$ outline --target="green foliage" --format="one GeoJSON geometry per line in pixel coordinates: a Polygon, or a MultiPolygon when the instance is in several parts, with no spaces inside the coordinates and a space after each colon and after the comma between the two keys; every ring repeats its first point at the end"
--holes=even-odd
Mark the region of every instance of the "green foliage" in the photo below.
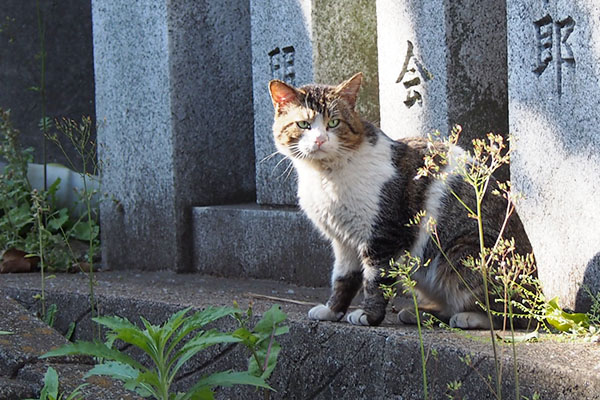
{"type": "MultiPolygon", "coordinates": [[[[74,256],[69,247],[69,239],[92,240],[97,245],[99,229],[93,218],[92,224],[73,217],[67,208],[56,208],[55,198],[61,182],[59,178],[49,186],[46,191],[32,189],[27,176],[28,165],[33,159],[31,149],[21,149],[19,142],[19,132],[11,126],[9,111],[0,110],[0,159],[6,160],[6,165],[0,175],[0,251],[12,248],[22,250],[29,254],[39,256],[44,252],[43,260],[48,270],[61,271],[68,270],[72,265],[74,256]]],[[[92,215],[97,212],[92,210],[92,215]]]]}
{"type": "Polygon", "coordinates": [[[289,327],[281,325],[287,317],[278,306],[274,306],[267,311],[256,325],[252,331],[247,328],[248,321],[252,314],[252,309],[249,308],[246,318],[242,318],[240,312],[234,315],[240,324],[240,328],[233,333],[233,336],[240,339],[243,344],[250,350],[251,354],[248,360],[248,371],[255,376],[260,377],[266,380],[270,377],[276,364],[278,356],[281,350],[281,346],[275,341],[275,337],[289,332],[289,327]]]}
{"type": "Polygon", "coordinates": [[[82,397],[80,392],[82,388],[88,384],[83,384],[79,386],[69,395],[65,397],[64,393],[59,393],[59,378],[57,372],[51,367],[49,367],[44,377],[44,385],[41,391],[38,399],[26,399],[29,400],[81,400],[82,397]]]}
{"type": "Polygon", "coordinates": [[[549,323],[560,332],[569,332],[577,334],[587,332],[590,325],[588,314],[580,313],[569,313],[561,309],[558,304],[558,298],[556,297],[546,303],[546,318],[549,323]]]}
{"type": "MultiPolygon", "coordinates": [[[[92,309],[92,315],[96,315],[95,302],[93,291],[93,267],[94,257],[99,247],[99,227],[96,222],[97,207],[92,205],[91,198],[97,193],[87,187],[88,171],[83,170],[84,187],[79,192],[80,202],[84,204],[84,213],[75,219],[69,209],[56,207],[56,195],[61,182],[59,178],[44,190],[32,189],[27,177],[28,165],[33,159],[30,150],[22,150],[18,142],[19,132],[11,126],[9,112],[0,109],[0,157],[8,162],[0,176],[0,253],[11,248],[23,251],[30,257],[38,257],[41,274],[41,293],[38,297],[41,304],[41,317],[45,320],[53,320],[55,311],[47,315],[45,301],[45,274],[50,271],[68,271],[80,261],[71,249],[71,240],[78,240],[88,242],[88,252],[85,260],[90,264],[90,301],[92,309]]],[[[69,129],[69,133],[84,131],[77,138],[77,149],[94,147],[90,140],[92,127],[90,118],[84,118],[81,125],[74,124],[70,119],[56,124],[58,129],[69,129]]],[[[83,167],[90,164],[89,157],[95,157],[95,152],[81,156],[86,160],[83,167]]],[[[51,124],[44,120],[44,130],[46,134],[51,124]]]]}
{"type": "Polygon", "coordinates": [[[455,399],[459,399],[459,392],[462,387],[462,382],[457,380],[447,383],[447,388],[446,397],[453,400],[455,399]]]}
{"type": "Polygon", "coordinates": [[[51,351],[41,357],[47,357],[82,354],[96,357],[102,361],[89,371],[88,375],[106,375],[121,381],[126,389],[134,391],[144,397],[152,396],[161,400],[213,399],[213,388],[219,386],[228,386],[240,384],[251,385],[260,388],[271,389],[266,382],[275,367],[280,347],[273,337],[286,333],[289,327],[281,325],[287,316],[276,305],[267,311],[252,331],[246,327],[251,315],[250,309],[245,318],[238,308],[220,307],[210,307],[192,314],[188,308],[175,313],[161,325],[154,325],[142,318],[143,329],[124,318],[113,316],[105,316],[94,318],[95,322],[107,329],[108,344],[99,342],[76,342],[51,351]],[[178,372],[195,355],[213,345],[243,343],[252,353],[247,371],[238,372],[230,371],[219,372],[202,378],[185,393],[171,393],[170,388],[178,372]],[[152,366],[146,366],[110,346],[116,339],[139,348],[152,360],[152,366]],[[240,328],[232,332],[223,332],[213,329],[205,329],[205,326],[227,316],[234,317],[240,324],[240,328]]]}
{"type": "Polygon", "coordinates": [[[583,286],[585,291],[589,297],[592,303],[589,311],[587,314],[589,321],[592,326],[600,327],[600,292],[593,294],[589,287],[583,286]]]}
{"type": "Polygon", "coordinates": [[[10,119],[10,112],[0,109],[0,159],[6,160],[6,165],[0,176],[0,250],[12,247],[24,248],[24,244],[31,235],[30,230],[33,220],[30,211],[31,205],[29,198],[31,190],[27,176],[27,163],[32,160],[31,149],[25,151],[21,149],[19,142],[19,132],[13,128],[10,119]]]}
{"type": "Polygon", "coordinates": [[[51,327],[53,327],[55,322],[56,314],[58,310],[58,308],[56,304],[51,304],[45,314],[43,319],[45,323],[51,327]]]}

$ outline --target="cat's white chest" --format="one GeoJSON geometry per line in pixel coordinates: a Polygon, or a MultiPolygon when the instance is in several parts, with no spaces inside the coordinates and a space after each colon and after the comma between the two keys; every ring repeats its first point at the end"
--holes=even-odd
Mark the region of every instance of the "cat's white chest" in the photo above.
{"type": "Polygon", "coordinates": [[[367,244],[369,238],[380,208],[380,200],[382,187],[396,173],[391,161],[391,148],[387,140],[379,140],[375,146],[366,143],[349,161],[327,171],[321,171],[300,163],[296,165],[299,178],[299,187],[298,191],[300,206],[325,235],[332,239],[336,239],[357,249],[367,244]]]}

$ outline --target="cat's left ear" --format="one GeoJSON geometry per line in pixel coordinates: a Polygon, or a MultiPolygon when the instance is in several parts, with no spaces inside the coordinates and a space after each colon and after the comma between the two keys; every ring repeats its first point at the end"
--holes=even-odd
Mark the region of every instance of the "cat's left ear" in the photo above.
{"type": "Polygon", "coordinates": [[[287,104],[292,102],[297,101],[298,94],[295,88],[282,81],[278,80],[273,80],[269,82],[269,89],[273,104],[276,110],[281,108],[287,104]]]}
{"type": "Polygon", "coordinates": [[[362,81],[362,72],[359,72],[347,80],[343,82],[336,87],[335,92],[347,101],[352,108],[356,107],[355,106],[358,94],[362,81]]]}

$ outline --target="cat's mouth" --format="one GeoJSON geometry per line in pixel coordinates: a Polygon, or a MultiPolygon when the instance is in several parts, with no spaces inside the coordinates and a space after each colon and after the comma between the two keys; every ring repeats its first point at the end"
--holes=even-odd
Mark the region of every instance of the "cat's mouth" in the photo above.
{"type": "Polygon", "coordinates": [[[310,159],[321,160],[325,158],[329,155],[329,153],[323,146],[319,147],[315,146],[311,148],[306,148],[301,150],[301,154],[302,158],[306,158],[310,159]]]}

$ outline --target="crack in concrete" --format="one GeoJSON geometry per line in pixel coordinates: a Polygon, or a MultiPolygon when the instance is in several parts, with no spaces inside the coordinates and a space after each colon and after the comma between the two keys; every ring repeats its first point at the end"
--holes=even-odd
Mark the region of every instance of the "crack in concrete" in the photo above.
{"type": "Polygon", "coordinates": [[[461,377],[459,381],[463,383],[465,382],[467,378],[468,378],[475,373],[477,373],[477,367],[484,362],[484,357],[480,357],[476,362],[471,365],[465,364],[468,368],[467,372],[461,377]]]}
{"type": "MultiPolygon", "coordinates": [[[[72,332],[70,341],[72,341],[71,339],[77,338],[77,334],[78,326],[79,323],[84,320],[84,318],[91,314],[91,307],[90,307],[71,322],[75,323],[74,324],[73,332],[72,332]]],[[[69,328],[67,327],[67,331],[66,331],[61,335],[65,336],[69,328]]]]}
{"type": "Polygon", "coordinates": [[[334,331],[329,335],[322,341],[320,343],[321,346],[325,346],[333,337],[337,336],[337,332],[334,331]]]}
{"type": "Polygon", "coordinates": [[[36,359],[34,358],[17,363],[13,368],[12,367],[10,373],[7,375],[9,379],[13,379],[13,380],[17,379],[18,374],[21,369],[30,364],[30,362],[28,362],[36,359]]]}
{"type": "Polygon", "coordinates": [[[364,348],[367,344],[367,341],[363,341],[359,348],[351,358],[343,365],[338,368],[334,372],[325,382],[305,399],[310,400],[317,398],[316,397],[320,394],[334,381],[347,366],[349,364],[361,353],[364,348]]]}
{"type": "Polygon", "coordinates": [[[195,369],[189,372],[178,375],[173,382],[177,383],[203,370],[203,369],[217,361],[233,350],[236,346],[236,344],[230,344],[222,351],[215,356],[205,362],[201,365],[195,369]]]}

